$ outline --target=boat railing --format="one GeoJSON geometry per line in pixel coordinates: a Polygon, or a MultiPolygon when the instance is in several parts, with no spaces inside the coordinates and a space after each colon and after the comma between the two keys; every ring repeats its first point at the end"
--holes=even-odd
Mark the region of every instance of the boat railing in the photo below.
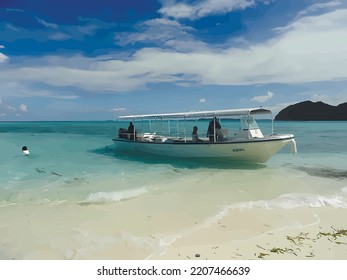
{"type": "MultiPolygon", "coordinates": [[[[121,140],[130,140],[142,142],[193,142],[192,131],[194,126],[198,126],[198,139],[204,141],[209,141],[207,131],[209,119],[192,120],[180,120],[172,121],[168,120],[143,121],[133,121],[135,129],[135,133],[129,133],[124,122],[119,122],[118,138],[121,140]]],[[[220,122],[223,128],[216,130],[215,142],[228,141],[232,141],[244,139],[249,139],[264,138],[263,134],[254,118],[251,116],[244,116],[239,119],[239,123],[236,119],[222,119],[220,122]]]]}

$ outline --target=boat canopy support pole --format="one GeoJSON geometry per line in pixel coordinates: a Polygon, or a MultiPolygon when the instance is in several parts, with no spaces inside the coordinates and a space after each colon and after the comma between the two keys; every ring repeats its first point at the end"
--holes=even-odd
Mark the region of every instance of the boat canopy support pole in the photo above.
{"type": "Polygon", "coordinates": [[[133,120],[133,124],[135,124],[134,127],[133,136],[132,134],[133,142],[137,141],[136,140],[136,122],[134,121],[136,121],[135,117],[133,120]]]}
{"type": "Polygon", "coordinates": [[[213,122],[214,124],[214,130],[213,128],[214,136],[214,142],[216,142],[216,114],[214,114],[213,122]]]}
{"type": "Polygon", "coordinates": [[[247,119],[247,125],[248,137],[249,139],[253,138],[251,137],[250,128],[250,123],[249,125],[251,116],[252,115],[248,114],[247,119]]]}
{"type": "Polygon", "coordinates": [[[187,141],[187,134],[186,131],[187,133],[186,124],[187,126],[186,121],[186,116],[184,116],[184,134],[185,144],[187,141]]]}

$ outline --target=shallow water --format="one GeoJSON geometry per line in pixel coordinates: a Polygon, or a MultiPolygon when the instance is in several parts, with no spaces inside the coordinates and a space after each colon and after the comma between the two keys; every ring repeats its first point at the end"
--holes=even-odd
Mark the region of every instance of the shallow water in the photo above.
{"type": "Polygon", "coordinates": [[[111,140],[116,131],[114,122],[9,122],[0,124],[0,145],[1,149],[0,166],[0,236],[3,241],[0,258],[116,258],[127,257],[106,251],[104,247],[110,245],[120,251],[127,243],[132,249],[133,257],[143,258],[161,250],[178,236],[191,231],[197,226],[207,226],[217,222],[229,211],[236,209],[288,209],[304,207],[347,207],[347,148],[344,140],[347,136],[347,122],[275,122],[277,133],[294,133],[299,153],[293,156],[288,146],[265,164],[228,164],[221,162],[186,161],[144,156],[132,156],[116,153],[111,140]],[[22,156],[21,149],[25,144],[30,150],[30,156],[22,156]],[[23,232],[31,232],[24,237],[23,232]]]}

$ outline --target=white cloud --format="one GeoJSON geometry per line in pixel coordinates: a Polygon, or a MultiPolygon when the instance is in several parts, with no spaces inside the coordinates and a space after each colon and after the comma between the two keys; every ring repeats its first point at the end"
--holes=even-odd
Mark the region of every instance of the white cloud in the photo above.
{"type": "Polygon", "coordinates": [[[44,26],[48,28],[55,29],[57,30],[58,29],[58,25],[54,23],[49,23],[41,19],[36,17],[37,22],[44,26]]]}
{"type": "Polygon", "coordinates": [[[3,54],[0,52],[0,63],[2,62],[6,62],[4,61],[8,60],[8,57],[3,54]]]}
{"type": "Polygon", "coordinates": [[[71,37],[70,35],[60,32],[59,32],[49,35],[49,38],[53,40],[60,41],[62,41],[70,39],[71,37]]]}
{"type": "Polygon", "coordinates": [[[13,106],[9,105],[2,100],[0,98],[0,112],[1,116],[7,116],[9,114],[14,114],[17,110],[13,106]]]}
{"type": "Polygon", "coordinates": [[[115,37],[116,44],[123,46],[130,44],[133,44],[137,42],[149,43],[153,44],[154,43],[159,47],[163,47],[167,49],[174,49],[182,52],[186,52],[204,50],[208,50],[208,45],[203,42],[196,40],[193,35],[189,34],[194,32],[193,28],[185,26],[181,24],[176,21],[162,18],[157,19],[149,20],[137,25],[138,32],[132,33],[117,33],[115,37]]]}
{"type": "Polygon", "coordinates": [[[268,91],[266,95],[260,96],[256,96],[250,99],[253,101],[261,103],[265,102],[269,100],[273,97],[274,94],[272,92],[268,91]]]}
{"type": "MultiPolygon", "coordinates": [[[[0,94],[4,97],[37,97],[44,98],[57,99],[74,100],[79,98],[80,96],[65,91],[59,90],[54,90],[40,89],[36,86],[27,81],[15,81],[11,82],[8,82],[1,84],[3,90],[0,94]]],[[[1,82],[1,77],[0,80],[1,82]]]]}
{"type": "Polygon", "coordinates": [[[20,30],[13,25],[8,23],[5,25],[7,30],[8,29],[9,29],[16,32],[20,32],[20,30]]]}
{"type": "Polygon", "coordinates": [[[23,9],[11,8],[7,8],[6,11],[9,12],[17,12],[24,13],[24,10],[23,9]]]}
{"type": "Polygon", "coordinates": [[[28,108],[26,104],[21,104],[19,108],[20,110],[20,111],[24,112],[28,112],[28,108]]]}
{"type": "Polygon", "coordinates": [[[5,105],[4,108],[8,111],[12,111],[12,112],[16,111],[16,107],[15,109],[14,107],[9,105],[5,105]]]}
{"type": "Polygon", "coordinates": [[[122,112],[128,110],[125,108],[113,108],[109,111],[114,112],[122,112]]]}
{"type": "MultiPolygon", "coordinates": [[[[28,62],[26,67],[0,69],[0,82],[33,83],[42,83],[57,87],[64,87],[69,86],[93,92],[121,92],[147,88],[148,83],[158,83],[165,82],[180,85],[241,85],[275,83],[299,83],[338,80],[347,80],[347,9],[338,9],[321,15],[307,16],[298,19],[287,26],[277,30],[277,36],[267,42],[251,45],[246,49],[232,47],[221,49],[206,44],[194,50],[178,51],[174,48],[167,50],[159,48],[145,48],[124,59],[108,57],[89,58],[80,56],[70,57],[44,57],[40,60],[35,61],[35,67],[32,61],[28,62]]],[[[153,33],[145,34],[143,40],[150,40],[161,35],[153,33]]],[[[174,22],[166,20],[166,24],[175,26],[182,31],[181,26],[174,22]]],[[[123,44],[140,39],[135,37],[127,42],[123,37],[123,44]]],[[[191,37],[189,39],[197,46],[202,45],[191,37]]],[[[152,24],[157,27],[158,22],[152,24]]],[[[187,38],[182,37],[182,42],[187,38]]],[[[173,37],[169,34],[167,38],[173,37]]]]}
{"type": "Polygon", "coordinates": [[[163,7],[159,11],[162,15],[173,18],[178,19],[189,19],[193,20],[207,16],[211,15],[224,14],[237,9],[243,9],[254,6],[254,0],[204,0],[202,1],[196,1],[191,4],[185,3],[181,1],[162,1],[163,7]]]}
{"type": "Polygon", "coordinates": [[[81,96],[77,95],[55,95],[51,94],[47,96],[46,97],[54,99],[58,99],[71,100],[75,100],[79,98],[81,96]]]}
{"type": "Polygon", "coordinates": [[[319,93],[314,93],[310,99],[310,100],[315,101],[321,101],[328,104],[332,105],[336,105],[335,106],[346,102],[347,90],[347,89],[345,89],[340,92],[333,91],[334,95],[332,96],[331,92],[319,93]]]}
{"type": "Polygon", "coordinates": [[[36,17],[36,21],[40,24],[46,28],[25,28],[12,24],[4,22],[0,22],[0,30],[2,30],[2,38],[8,38],[12,41],[20,40],[29,38],[35,41],[40,42],[45,42],[51,40],[66,40],[72,38],[75,40],[79,41],[83,40],[86,36],[94,35],[96,31],[101,29],[108,30],[112,28],[118,24],[116,23],[109,23],[97,20],[91,19],[87,19],[79,18],[80,24],[78,25],[59,25],[54,23],[50,23],[36,17]]]}
{"type": "Polygon", "coordinates": [[[337,7],[337,6],[341,5],[341,1],[339,0],[332,0],[334,1],[330,1],[321,3],[317,3],[310,6],[306,9],[300,12],[300,13],[297,15],[301,17],[311,13],[317,12],[321,10],[337,7]]]}
{"type": "Polygon", "coordinates": [[[201,103],[206,103],[206,99],[204,98],[202,98],[198,101],[201,103]]]}
{"type": "MultiPolygon", "coordinates": [[[[0,52],[0,63],[5,61],[9,58],[7,56],[0,52]]],[[[5,47],[2,45],[0,45],[0,49],[4,49],[5,47]]]]}
{"type": "Polygon", "coordinates": [[[77,27],[77,31],[83,34],[90,35],[91,35],[95,34],[96,30],[100,29],[98,28],[100,27],[95,24],[89,24],[85,26],[79,26],[77,27]]]}

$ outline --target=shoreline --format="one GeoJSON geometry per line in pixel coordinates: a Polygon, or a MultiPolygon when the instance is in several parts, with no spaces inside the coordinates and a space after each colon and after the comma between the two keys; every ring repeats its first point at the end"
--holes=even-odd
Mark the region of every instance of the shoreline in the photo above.
{"type": "Polygon", "coordinates": [[[163,254],[156,254],[149,257],[151,259],[180,260],[184,259],[205,260],[224,260],[228,259],[241,260],[259,260],[263,259],[274,260],[306,260],[310,259],[329,260],[347,260],[347,222],[343,221],[347,213],[347,208],[320,207],[318,208],[303,208],[286,210],[282,209],[258,209],[233,211],[212,227],[197,232],[190,236],[186,236],[177,241],[163,254]],[[251,230],[246,228],[245,223],[252,223],[251,230]],[[235,217],[239,218],[236,222],[235,217]]]}
{"type": "MultiPolygon", "coordinates": [[[[85,260],[111,259],[126,260],[265,260],[306,260],[310,259],[329,260],[347,260],[347,209],[327,206],[284,209],[273,208],[229,209],[217,219],[207,216],[203,219],[182,219],[183,214],[172,213],[171,217],[159,213],[151,214],[149,210],[142,213],[132,210],[137,203],[135,199],[124,202],[104,205],[76,206],[63,204],[46,206],[22,206],[18,205],[3,207],[0,216],[0,238],[2,245],[0,252],[0,259],[18,259],[27,260],[31,259],[62,260],[66,259],[85,260]],[[11,211],[12,219],[5,223],[7,209],[11,211]],[[128,213],[130,214],[116,217],[115,213],[128,213]]],[[[147,199],[140,202],[147,203],[147,199]]]]}

